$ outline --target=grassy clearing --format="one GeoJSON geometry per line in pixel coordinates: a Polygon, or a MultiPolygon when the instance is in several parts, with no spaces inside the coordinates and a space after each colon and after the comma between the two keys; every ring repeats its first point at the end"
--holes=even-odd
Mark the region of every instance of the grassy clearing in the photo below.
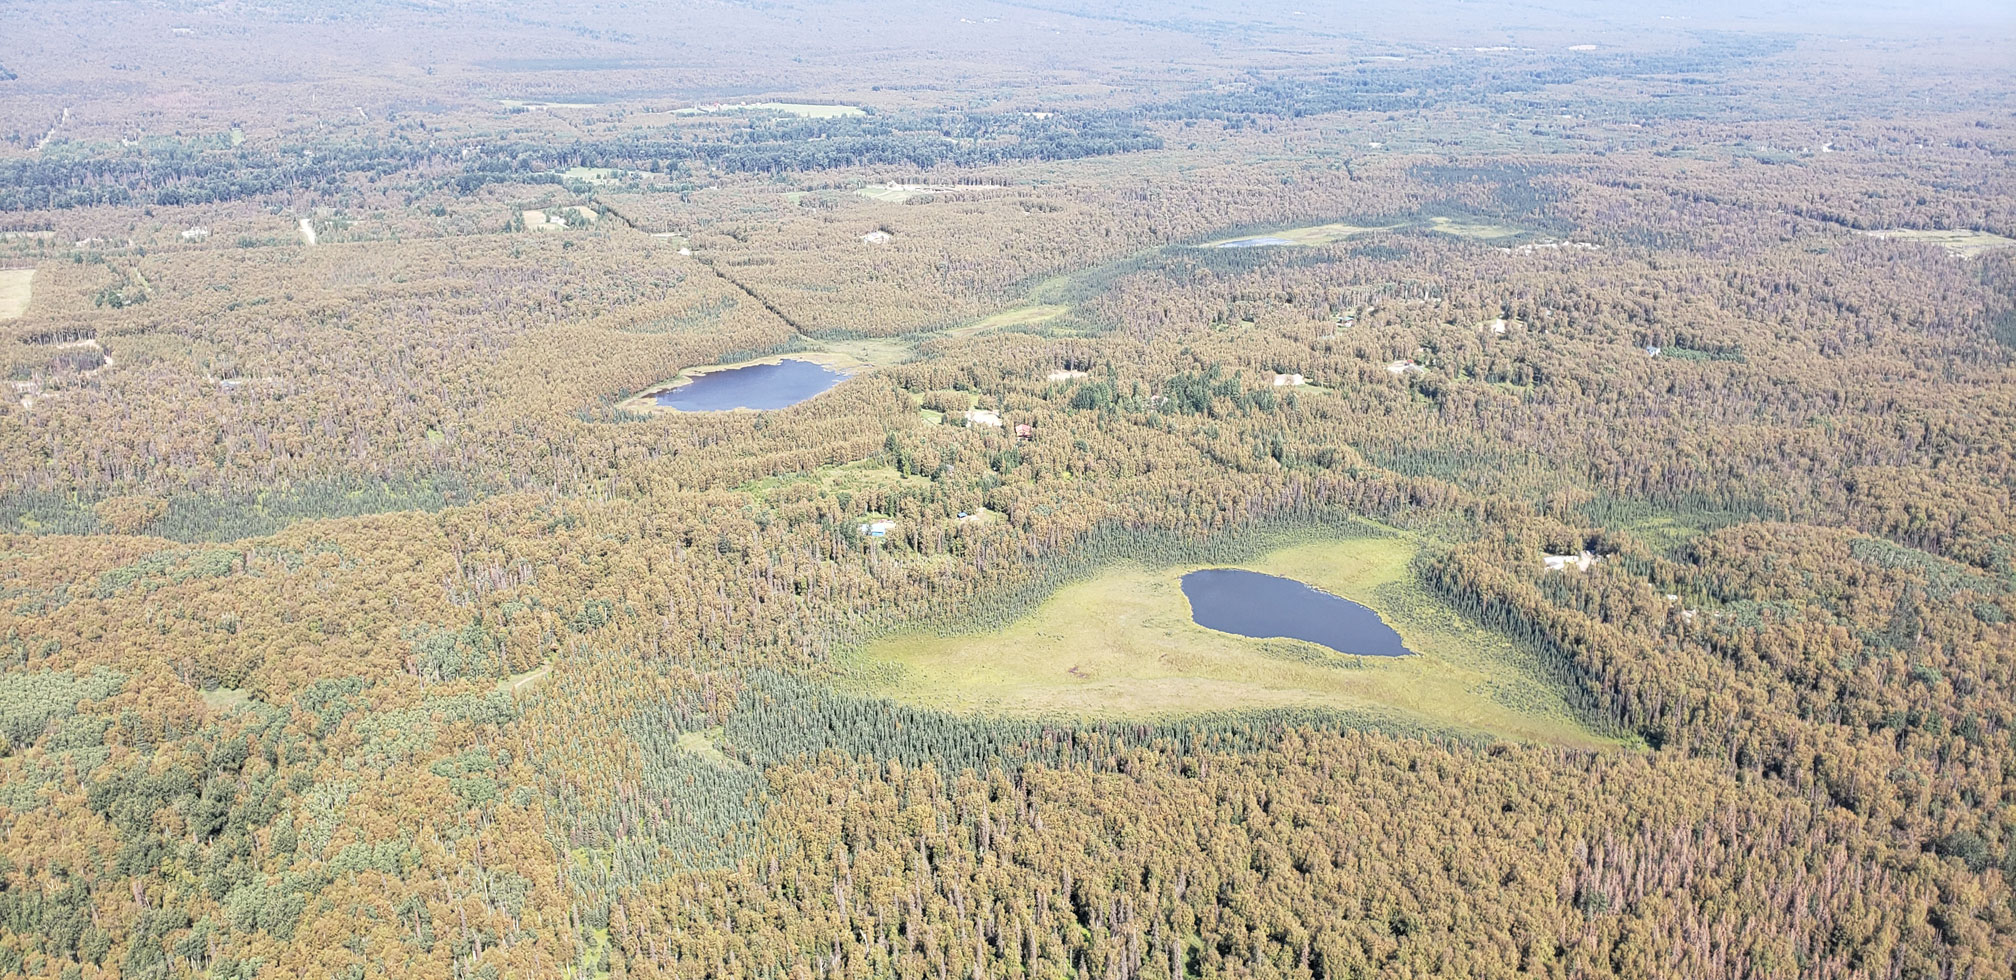
{"type": "Polygon", "coordinates": [[[859,189],[854,193],[884,203],[904,203],[917,197],[935,194],[1001,189],[1004,185],[989,184],[910,184],[892,182],[887,184],[872,184],[859,189]]]}
{"type": "Polygon", "coordinates": [[[1237,247],[1236,242],[1263,241],[1267,244],[1279,244],[1309,246],[1332,244],[1349,238],[1380,231],[1387,231],[1406,227],[1402,224],[1360,226],[1343,223],[1331,223],[1272,232],[1261,235],[1245,235],[1203,243],[1205,247],[1237,247]]]}
{"type": "Polygon", "coordinates": [[[923,476],[906,476],[893,467],[871,460],[858,460],[853,462],[823,467],[811,471],[770,477],[739,486],[736,490],[767,500],[770,495],[781,488],[801,484],[812,484],[828,495],[846,493],[858,495],[870,491],[893,491],[906,488],[928,490],[931,480],[923,476]]]}
{"type": "Polygon", "coordinates": [[[498,683],[496,690],[516,694],[544,679],[550,671],[550,663],[534,669],[510,676],[498,683]]]}
{"type": "Polygon", "coordinates": [[[2016,240],[1984,231],[1964,230],[1934,230],[1889,229],[1864,233],[1879,238],[1908,240],[1936,245],[1961,258],[1970,258],[1988,251],[2016,245],[2016,240]]]}
{"type": "Polygon", "coordinates": [[[1407,569],[1419,546],[1406,538],[1320,539],[1267,553],[1240,567],[1295,578],[1370,606],[1398,630],[1417,657],[1385,658],[1341,656],[1314,644],[1284,639],[1251,639],[1205,629],[1192,622],[1178,579],[1199,564],[1156,568],[1120,566],[1061,589],[1030,614],[1001,631],[980,635],[943,635],[920,630],[884,637],[865,646],[860,674],[878,693],[920,705],[983,714],[1084,717],[1146,717],[1239,709],[1328,707],[1410,722],[1543,742],[1589,746],[1606,743],[1576,722],[1559,694],[1536,679],[1526,657],[1505,637],[1470,624],[1418,586],[1407,569]]]}
{"type": "Polygon", "coordinates": [[[1720,509],[1705,503],[1684,509],[1676,510],[1624,498],[1598,496],[1576,509],[1586,521],[1596,526],[1629,532],[1654,551],[1671,556],[1679,554],[1686,545],[1696,537],[1751,520],[1752,511],[1746,508],[1720,509]]]}
{"type": "Polygon", "coordinates": [[[1459,220],[1445,217],[1433,217],[1422,228],[1458,237],[1486,240],[1514,237],[1528,233],[1527,229],[1511,226],[1459,220]]]}
{"type": "Polygon", "coordinates": [[[25,314],[31,300],[34,269],[0,270],[0,320],[15,319],[25,314]]]}
{"type": "Polygon", "coordinates": [[[1511,226],[1437,216],[1375,225],[1360,225],[1338,222],[1244,235],[1204,242],[1200,247],[1307,246],[1329,245],[1368,234],[1408,229],[1421,229],[1477,240],[1495,240],[1528,234],[1530,230],[1511,226]]]}
{"type": "Polygon", "coordinates": [[[719,726],[705,731],[694,731],[682,733],[675,742],[681,750],[719,766],[731,768],[747,768],[742,764],[725,755],[719,747],[718,742],[724,735],[724,730],[719,726]]]}
{"type": "Polygon", "coordinates": [[[1015,308],[989,316],[973,323],[936,332],[933,337],[962,338],[992,329],[1041,325],[1067,312],[1068,307],[1060,304],[1038,304],[1015,308]]]}
{"type": "Polygon", "coordinates": [[[857,106],[779,102],[764,102],[739,104],[719,104],[689,107],[677,110],[678,115],[697,115],[762,111],[780,112],[803,118],[834,118],[865,115],[865,111],[857,106]]]}
{"type": "Polygon", "coordinates": [[[250,692],[243,689],[221,687],[200,693],[201,700],[208,708],[215,712],[226,715],[234,714],[250,705],[252,700],[250,692]]]}
{"type": "Polygon", "coordinates": [[[884,367],[908,361],[915,356],[915,344],[912,338],[898,337],[872,337],[818,340],[815,352],[850,360],[857,365],[865,367],[884,367]]]}
{"type": "Polygon", "coordinates": [[[622,183],[621,172],[613,169],[603,168],[573,167],[563,172],[563,177],[570,180],[575,180],[594,185],[622,183]]]}
{"type": "Polygon", "coordinates": [[[923,407],[927,401],[934,401],[941,404],[963,404],[963,408],[958,409],[955,414],[970,410],[978,404],[979,396],[973,393],[950,390],[939,390],[926,393],[912,393],[911,399],[918,407],[920,417],[929,424],[944,424],[947,417],[947,411],[923,407]]]}
{"type": "Polygon", "coordinates": [[[579,205],[555,209],[549,212],[542,210],[526,210],[521,212],[521,219],[527,231],[550,231],[568,228],[568,215],[572,214],[579,221],[591,224],[599,219],[599,214],[591,208],[579,205]]]}

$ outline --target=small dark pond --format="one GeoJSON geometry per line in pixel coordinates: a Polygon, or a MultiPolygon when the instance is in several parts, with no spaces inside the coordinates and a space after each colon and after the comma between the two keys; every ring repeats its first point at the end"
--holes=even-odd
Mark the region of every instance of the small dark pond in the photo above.
{"type": "Polygon", "coordinates": [[[1290,240],[1277,237],[1266,236],[1241,239],[1219,243],[1216,247],[1221,248],[1245,248],[1290,245],[1294,243],[1290,240]]]}
{"type": "Polygon", "coordinates": [[[775,364],[761,364],[706,373],[696,376],[688,383],[661,393],[654,399],[657,405],[692,412],[723,411],[737,409],[772,410],[794,405],[829,390],[845,379],[848,375],[808,361],[787,359],[775,364]]]}
{"type": "Polygon", "coordinates": [[[1414,653],[1405,647],[1401,637],[1370,608],[1290,579],[1238,569],[1205,569],[1184,575],[1180,584],[1192,608],[1193,621],[1208,628],[1255,638],[1291,638],[1316,643],[1341,653],[1370,656],[1400,656],[1414,653]]]}

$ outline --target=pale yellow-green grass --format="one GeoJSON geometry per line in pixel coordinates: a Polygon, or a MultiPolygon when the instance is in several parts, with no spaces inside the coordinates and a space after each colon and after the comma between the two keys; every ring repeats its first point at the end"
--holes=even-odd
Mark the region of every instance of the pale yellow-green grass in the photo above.
{"type": "Polygon", "coordinates": [[[905,475],[893,467],[871,460],[858,460],[849,463],[832,465],[805,472],[762,479],[737,487],[738,491],[749,493],[762,500],[781,487],[810,482],[828,493],[846,492],[856,494],[871,490],[890,491],[901,489],[929,489],[931,482],[928,477],[905,475]]]}
{"type": "Polygon", "coordinates": [[[25,314],[31,300],[34,269],[0,270],[0,320],[15,319],[25,314]]]}
{"type": "Polygon", "coordinates": [[[1323,245],[1374,232],[1391,230],[1405,226],[1401,224],[1370,226],[1360,226],[1343,223],[1330,223],[1257,234],[1242,235],[1205,243],[1206,247],[1217,247],[1227,243],[1256,238],[1269,238],[1280,239],[1292,245],[1323,245]]]}
{"type": "Polygon", "coordinates": [[[1516,236],[1525,233],[1524,229],[1511,226],[1457,220],[1444,217],[1433,217],[1423,226],[1431,230],[1459,237],[1479,239],[1496,239],[1516,236]]]}
{"type": "Polygon", "coordinates": [[[522,691],[529,686],[545,679],[551,668],[551,664],[545,664],[531,670],[512,675],[499,682],[496,690],[516,694],[522,691]]]}
{"type": "Polygon", "coordinates": [[[226,715],[233,714],[249,705],[252,699],[250,693],[242,689],[221,687],[202,692],[201,699],[207,707],[213,711],[226,715]]]}
{"type": "Polygon", "coordinates": [[[814,351],[852,360],[857,366],[874,367],[885,367],[911,360],[916,354],[914,338],[896,337],[868,337],[837,339],[822,339],[815,342],[814,351]]]}
{"type": "Polygon", "coordinates": [[[776,111],[804,118],[833,118],[864,115],[865,111],[858,107],[846,105],[811,104],[779,102],[764,102],[762,103],[692,107],[677,110],[680,115],[693,115],[754,110],[776,111]]]}
{"type": "Polygon", "coordinates": [[[833,118],[865,115],[865,111],[859,107],[847,105],[790,103],[782,102],[765,102],[746,106],[752,109],[778,111],[805,118],[833,118]]]}
{"type": "Polygon", "coordinates": [[[902,203],[917,194],[903,189],[897,186],[885,185],[871,185],[857,190],[856,194],[878,201],[886,203],[902,203]]]}
{"type": "Polygon", "coordinates": [[[2016,240],[1984,231],[1964,230],[1932,230],[1891,229],[1866,233],[1874,237],[1915,241],[1936,245],[1959,257],[1969,258],[1994,249],[2016,246],[2016,240]]]}
{"type": "Polygon", "coordinates": [[[1053,320],[1068,310],[1067,306],[1055,304],[1039,304],[1018,307],[998,313],[965,325],[936,332],[933,336],[953,338],[962,338],[992,329],[1003,328],[1033,326],[1053,320]]]}
{"type": "MultiPolygon", "coordinates": [[[[920,417],[929,424],[944,424],[947,415],[944,411],[922,407],[928,395],[914,392],[911,396],[913,403],[919,406],[920,417]]],[[[966,410],[973,408],[979,401],[978,395],[968,392],[942,390],[927,393],[942,400],[955,401],[963,401],[966,410]]]]}
{"type": "Polygon", "coordinates": [[[1461,220],[1438,216],[1423,220],[1415,219],[1380,225],[1358,225],[1347,223],[1331,223],[1274,231],[1245,234],[1204,243],[1204,247],[1218,247],[1228,243],[1257,238],[1281,239],[1286,245],[1307,246],[1327,245],[1378,232],[1417,228],[1473,239],[1500,239],[1524,234],[1526,230],[1517,227],[1461,220]]]}
{"type": "Polygon", "coordinates": [[[681,734],[676,741],[679,748],[688,753],[723,767],[741,768],[742,764],[726,756],[718,746],[725,732],[720,726],[703,731],[690,731],[681,734]]]}
{"type": "Polygon", "coordinates": [[[1159,717],[1239,709],[1332,708],[1392,721],[1396,725],[1479,732],[1522,740],[1582,746],[1611,744],[1577,723],[1560,694],[1534,676],[1532,664],[1502,635],[1470,624],[1415,583],[1407,569],[1419,546],[1405,538],[1320,539],[1268,553],[1236,567],[1294,578],[1369,606],[1397,630],[1416,657],[1347,657],[1299,640],[1244,638],[1195,625],[1178,580],[1199,565],[1163,567],[1119,566],[1062,588],[1031,613],[998,631],[952,636],[920,628],[871,641],[856,655],[857,677],[876,692],[908,703],[968,713],[1049,717],[1159,717]]]}
{"type": "Polygon", "coordinates": [[[868,185],[857,190],[857,194],[884,203],[904,203],[917,197],[935,194],[966,192],[1001,189],[1003,185],[989,184],[921,184],[890,183],[868,185]]]}
{"type": "Polygon", "coordinates": [[[539,231],[561,230],[567,227],[565,213],[571,211],[593,224],[601,216],[591,208],[579,205],[553,209],[550,213],[543,210],[526,210],[520,213],[526,230],[539,231]]]}

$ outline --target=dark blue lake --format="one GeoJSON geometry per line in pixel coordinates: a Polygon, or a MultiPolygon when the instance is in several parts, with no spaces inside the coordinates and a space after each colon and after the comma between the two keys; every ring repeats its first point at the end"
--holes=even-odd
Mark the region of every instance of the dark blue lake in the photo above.
{"type": "Polygon", "coordinates": [[[787,359],[775,364],[761,364],[706,373],[696,376],[688,383],[659,394],[654,403],[682,411],[701,412],[741,409],[768,410],[790,406],[827,391],[846,379],[848,375],[808,361],[787,359]]]}
{"type": "Polygon", "coordinates": [[[1184,575],[1180,584],[1192,608],[1193,621],[1208,628],[1255,638],[1291,638],[1316,643],[1341,653],[1370,656],[1400,656],[1414,653],[1405,647],[1399,634],[1367,607],[1291,579],[1237,569],[1205,569],[1184,575]]]}

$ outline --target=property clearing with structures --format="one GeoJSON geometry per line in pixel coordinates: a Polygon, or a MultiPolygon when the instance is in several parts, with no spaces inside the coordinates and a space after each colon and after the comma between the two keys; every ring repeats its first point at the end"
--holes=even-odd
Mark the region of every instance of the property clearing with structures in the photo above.
{"type": "Polygon", "coordinates": [[[567,216],[570,212],[581,220],[591,224],[599,219],[599,214],[591,208],[579,205],[555,209],[550,212],[542,210],[524,210],[521,215],[525,228],[531,231],[559,230],[568,227],[567,216]]]}

